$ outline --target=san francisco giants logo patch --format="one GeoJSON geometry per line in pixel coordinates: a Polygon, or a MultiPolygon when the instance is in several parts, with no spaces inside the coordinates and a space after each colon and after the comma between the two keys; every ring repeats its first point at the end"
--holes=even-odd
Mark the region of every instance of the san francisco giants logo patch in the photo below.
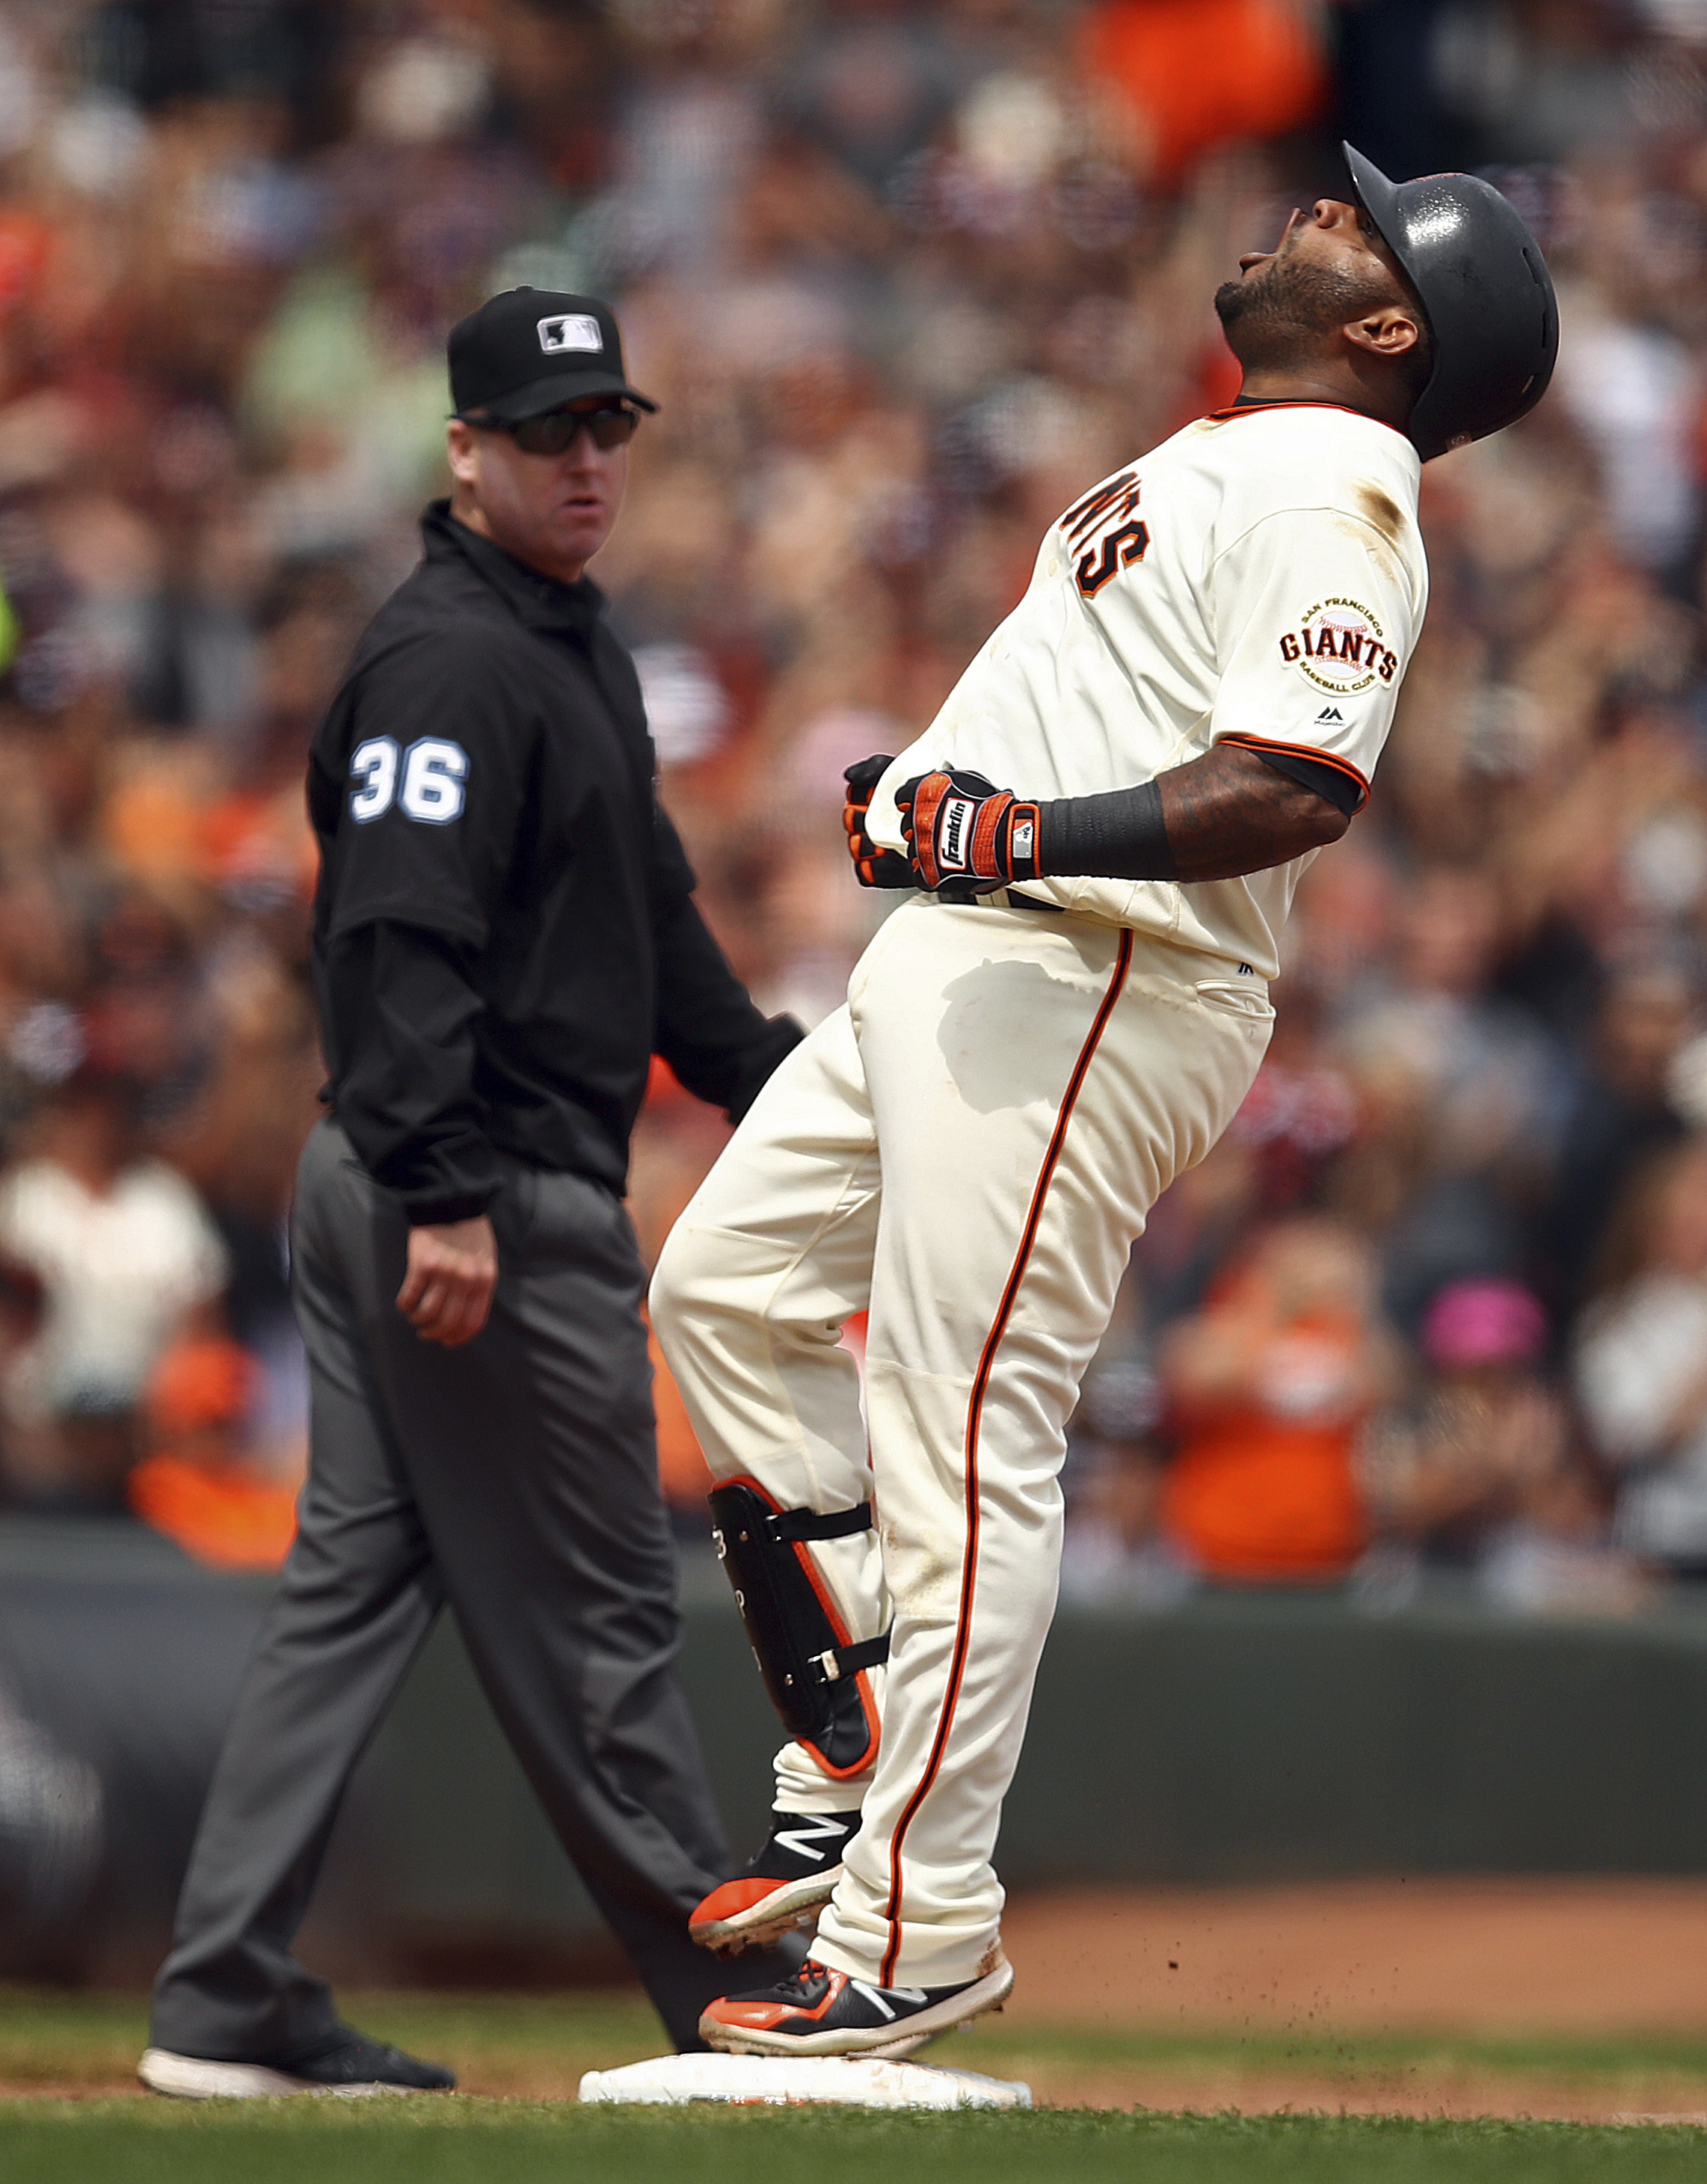
{"type": "Polygon", "coordinates": [[[1279,644],[1283,662],[1298,666],[1304,677],[1318,688],[1337,696],[1356,694],[1376,684],[1391,685],[1398,668],[1397,656],[1386,644],[1382,627],[1368,608],[1348,598],[1330,598],[1308,609],[1294,629],[1280,637],[1279,644]]]}

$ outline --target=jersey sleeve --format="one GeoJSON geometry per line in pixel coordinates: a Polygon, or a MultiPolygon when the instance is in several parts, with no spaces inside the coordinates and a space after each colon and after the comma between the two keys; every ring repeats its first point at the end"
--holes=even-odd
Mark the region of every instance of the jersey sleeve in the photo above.
{"type": "Polygon", "coordinates": [[[327,755],[343,769],[333,855],[328,858],[329,937],[337,938],[381,920],[410,925],[477,946],[484,945],[494,907],[505,883],[532,776],[533,709],[505,675],[502,649],[459,632],[458,637],[416,643],[372,664],[353,695],[340,749],[327,755]]]}
{"type": "Polygon", "coordinates": [[[1389,730],[1419,616],[1409,574],[1386,538],[1359,517],[1325,508],[1279,511],[1255,525],[1219,557],[1211,573],[1211,600],[1221,673],[1211,722],[1211,738],[1328,764],[1344,775],[1361,805],[1389,730]]]}

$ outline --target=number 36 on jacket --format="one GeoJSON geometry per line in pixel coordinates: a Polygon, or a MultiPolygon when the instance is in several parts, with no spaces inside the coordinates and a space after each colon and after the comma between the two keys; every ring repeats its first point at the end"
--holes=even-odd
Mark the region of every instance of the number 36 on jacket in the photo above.
{"type": "Polygon", "coordinates": [[[365,740],[353,751],[349,777],[362,784],[350,794],[349,816],[360,825],[377,821],[395,801],[405,816],[420,823],[442,825],[457,820],[464,808],[469,758],[460,744],[443,738],[421,737],[403,749],[393,737],[383,736],[365,740]]]}

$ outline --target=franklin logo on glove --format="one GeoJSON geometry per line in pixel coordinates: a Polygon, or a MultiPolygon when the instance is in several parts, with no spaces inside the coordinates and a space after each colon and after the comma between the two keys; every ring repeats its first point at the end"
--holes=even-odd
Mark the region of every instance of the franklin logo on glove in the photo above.
{"type": "Polygon", "coordinates": [[[945,872],[965,868],[968,861],[966,852],[968,838],[978,806],[967,798],[957,797],[946,800],[938,826],[937,860],[940,869],[945,872]]]}
{"type": "Polygon", "coordinates": [[[989,893],[1012,881],[1040,878],[1037,851],[1039,808],[1035,803],[1022,802],[974,772],[957,768],[914,777],[895,792],[895,800],[916,883],[928,892],[940,892],[946,883],[973,893],[989,893]]]}

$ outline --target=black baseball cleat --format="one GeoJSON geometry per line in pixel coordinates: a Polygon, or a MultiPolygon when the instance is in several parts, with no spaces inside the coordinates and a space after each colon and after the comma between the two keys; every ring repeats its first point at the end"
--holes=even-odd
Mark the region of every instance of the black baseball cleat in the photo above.
{"type": "Polygon", "coordinates": [[[931,1988],[879,1987],[808,1958],[794,1975],[768,1988],[721,1998],[711,2003],[700,2020],[700,2034],[711,2048],[734,2053],[873,2056],[893,2059],[911,2053],[930,2039],[1003,2003],[1013,1984],[1012,1968],[997,1946],[979,1978],[959,1985],[931,1988]]]}
{"type": "Polygon", "coordinates": [[[750,1947],[773,1942],[795,1927],[815,1925],[817,1914],[830,1897],[841,1875],[844,1851],[862,1823],[859,1811],[828,1814],[795,1814],[775,1810],[767,1841],[741,1872],[709,1893],[689,1917],[690,1938],[722,1955],[735,1956],[750,1947]]]}
{"type": "Polygon", "coordinates": [[[148,2048],[140,2059],[137,2074],[143,2085],[158,2093],[188,2098],[253,2098],[297,2094],[360,2096],[454,2091],[456,2081],[452,2071],[370,2039],[348,2026],[341,2026],[308,2049],[268,2059],[239,2060],[199,2057],[156,2048],[148,2048]]]}

